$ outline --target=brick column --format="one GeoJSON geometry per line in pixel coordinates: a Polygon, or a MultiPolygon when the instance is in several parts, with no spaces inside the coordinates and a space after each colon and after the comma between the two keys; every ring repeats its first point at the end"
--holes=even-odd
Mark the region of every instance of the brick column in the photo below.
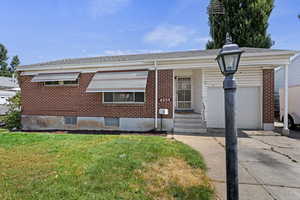
{"type": "Polygon", "coordinates": [[[264,130],[273,130],[274,128],[274,70],[272,69],[263,69],[263,124],[264,130]]]}
{"type": "Polygon", "coordinates": [[[173,74],[173,70],[159,70],[158,73],[158,109],[163,108],[165,108],[169,110],[169,114],[166,116],[163,117],[166,118],[172,118],[173,116],[173,74]]]}

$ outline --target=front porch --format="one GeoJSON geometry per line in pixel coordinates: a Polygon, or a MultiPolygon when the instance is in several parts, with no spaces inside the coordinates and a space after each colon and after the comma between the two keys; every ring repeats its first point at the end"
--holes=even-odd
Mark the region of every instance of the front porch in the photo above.
{"type": "Polygon", "coordinates": [[[174,132],[185,133],[204,133],[207,131],[207,127],[205,119],[205,106],[203,100],[203,77],[201,69],[188,69],[184,70],[174,70],[174,105],[174,111],[175,109],[174,118],[174,132]]]}

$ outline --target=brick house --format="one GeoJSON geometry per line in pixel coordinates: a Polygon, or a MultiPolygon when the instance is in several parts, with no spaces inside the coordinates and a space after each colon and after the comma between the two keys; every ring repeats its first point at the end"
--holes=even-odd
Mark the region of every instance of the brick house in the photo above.
{"type": "MultiPolygon", "coordinates": [[[[134,131],[148,131],[154,129],[158,129],[162,126],[164,130],[182,132],[205,132],[207,128],[224,128],[224,107],[222,83],[223,77],[219,71],[218,66],[215,60],[218,50],[204,50],[200,51],[192,51],[113,56],[108,56],[60,60],[17,67],[20,74],[20,83],[22,99],[22,125],[24,130],[111,130],[134,131]],[[160,109],[168,109],[168,115],[159,114],[160,109]]],[[[245,52],[242,57],[239,69],[235,76],[237,80],[237,128],[258,129],[268,130],[273,129],[274,111],[274,68],[288,64],[290,57],[294,55],[295,51],[251,48],[242,48],[245,52]]]]}

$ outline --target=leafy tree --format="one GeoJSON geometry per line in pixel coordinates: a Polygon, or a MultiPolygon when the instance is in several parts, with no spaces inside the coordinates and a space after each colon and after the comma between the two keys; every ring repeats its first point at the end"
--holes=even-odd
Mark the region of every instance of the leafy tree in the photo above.
{"type": "Polygon", "coordinates": [[[209,10],[209,18],[210,34],[213,39],[207,42],[206,48],[209,49],[217,48],[221,48],[225,42],[226,35],[227,31],[232,37],[234,42],[240,46],[245,47],[270,48],[274,43],[271,39],[270,35],[267,32],[268,24],[268,20],[272,11],[274,7],[274,0],[211,0],[209,10]],[[221,9],[225,12],[215,12],[215,5],[219,6],[217,9],[220,11],[220,6],[221,4],[221,9]]]}
{"type": "Polygon", "coordinates": [[[10,64],[10,71],[13,72],[14,72],[16,68],[20,63],[20,61],[17,55],[13,57],[10,64]]]}

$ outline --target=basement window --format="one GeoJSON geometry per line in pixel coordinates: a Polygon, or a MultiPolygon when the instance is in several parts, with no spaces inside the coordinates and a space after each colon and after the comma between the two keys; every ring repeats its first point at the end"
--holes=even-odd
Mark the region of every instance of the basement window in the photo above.
{"type": "Polygon", "coordinates": [[[77,123],[77,117],[64,117],[64,121],[65,125],[76,125],[77,123]]]}
{"type": "Polygon", "coordinates": [[[144,103],[145,101],[145,93],[143,92],[104,92],[103,95],[104,96],[103,101],[105,103],[144,103]]]}
{"type": "Polygon", "coordinates": [[[113,118],[105,117],[104,120],[105,126],[110,127],[119,127],[120,122],[119,118],[113,118]]]}

